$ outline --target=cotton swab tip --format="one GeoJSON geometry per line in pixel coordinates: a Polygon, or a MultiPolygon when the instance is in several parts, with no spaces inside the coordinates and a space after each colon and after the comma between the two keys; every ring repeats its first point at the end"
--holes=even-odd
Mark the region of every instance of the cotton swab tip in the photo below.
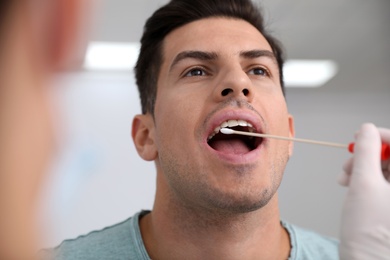
{"type": "Polygon", "coordinates": [[[233,134],[234,132],[234,130],[227,128],[221,128],[220,131],[221,133],[226,134],[233,134]]]}

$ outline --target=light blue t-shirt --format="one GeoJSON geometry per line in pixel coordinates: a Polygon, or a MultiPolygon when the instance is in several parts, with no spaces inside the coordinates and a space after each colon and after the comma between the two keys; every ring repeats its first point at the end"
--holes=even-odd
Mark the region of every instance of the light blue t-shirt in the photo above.
{"type": "MultiPolygon", "coordinates": [[[[143,243],[139,226],[139,218],[149,212],[147,211],[141,211],[130,218],[118,224],[103,229],[99,231],[94,231],[86,235],[70,240],[66,240],[57,247],[49,251],[50,255],[47,259],[70,260],[145,260],[150,259],[143,243]]],[[[329,260],[338,259],[338,242],[334,239],[323,236],[310,231],[299,228],[285,222],[281,222],[290,234],[291,250],[289,260],[329,260]]]]}

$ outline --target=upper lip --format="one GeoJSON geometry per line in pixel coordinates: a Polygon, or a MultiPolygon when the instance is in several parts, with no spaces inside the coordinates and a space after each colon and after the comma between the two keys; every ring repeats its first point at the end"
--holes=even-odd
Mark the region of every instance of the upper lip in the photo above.
{"type": "Polygon", "coordinates": [[[208,124],[207,130],[205,135],[205,139],[207,142],[207,138],[213,133],[214,133],[214,129],[219,126],[224,122],[230,120],[244,120],[251,124],[255,130],[256,133],[264,133],[264,123],[260,115],[258,115],[252,111],[250,110],[245,110],[241,109],[239,110],[226,110],[220,111],[213,115],[208,124]]]}

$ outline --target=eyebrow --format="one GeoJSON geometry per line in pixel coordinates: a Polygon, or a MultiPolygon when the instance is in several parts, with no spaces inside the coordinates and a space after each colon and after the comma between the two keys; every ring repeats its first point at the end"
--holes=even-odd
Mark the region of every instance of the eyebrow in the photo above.
{"type": "MultiPolygon", "coordinates": [[[[181,61],[185,59],[190,58],[199,60],[204,61],[216,60],[218,58],[218,54],[216,52],[194,51],[183,51],[178,54],[173,61],[170,67],[170,70],[175,66],[181,61]]],[[[253,59],[263,57],[267,57],[271,59],[276,65],[278,64],[277,60],[273,52],[266,50],[251,50],[247,51],[243,51],[239,53],[240,57],[247,59],[253,59]]]]}
{"type": "Polygon", "coordinates": [[[178,54],[173,61],[171,67],[171,69],[181,61],[185,59],[190,58],[199,60],[204,61],[216,60],[218,58],[218,54],[214,52],[194,51],[185,51],[178,54]]]}
{"type": "Polygon", "coordinates": [[[276,65],[278,64],[277,60],[273,52],[272,52],[268,50],[251,50],[247,51],[244,51],[240,52],[240,57],[242,57],[248,59],[253,59],[262,57],[266,57],[271,59],[276,65]]]}

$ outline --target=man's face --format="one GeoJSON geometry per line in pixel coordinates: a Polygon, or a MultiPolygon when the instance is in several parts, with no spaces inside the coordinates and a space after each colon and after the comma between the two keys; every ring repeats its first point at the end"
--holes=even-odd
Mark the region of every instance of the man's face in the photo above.
{"type": "Polygon", "coordinates": [[[247,212],[264,206],[274,195],[280,183],[284,169],[292,150],[292,144],[286,141],[267,139],[248,138],[236,135],[225,135],[216,133],[219,127],[229,124],[232,128],[276,135],[293,136],[293,127],[292,118],[288,113],[284,97],[280,86],[278,66],[268,42],[257,29],[243,20],[220,18],[209,18],[193,22],[176,29],[165,37],[163,48],[163,61],[158,78],[153,130],[153,136],[157,152],[156,164],[160,182],[164,182],[167,191],[189,206],[205,208],[211,210],[219,209],[229,212],[247,212]]]}

